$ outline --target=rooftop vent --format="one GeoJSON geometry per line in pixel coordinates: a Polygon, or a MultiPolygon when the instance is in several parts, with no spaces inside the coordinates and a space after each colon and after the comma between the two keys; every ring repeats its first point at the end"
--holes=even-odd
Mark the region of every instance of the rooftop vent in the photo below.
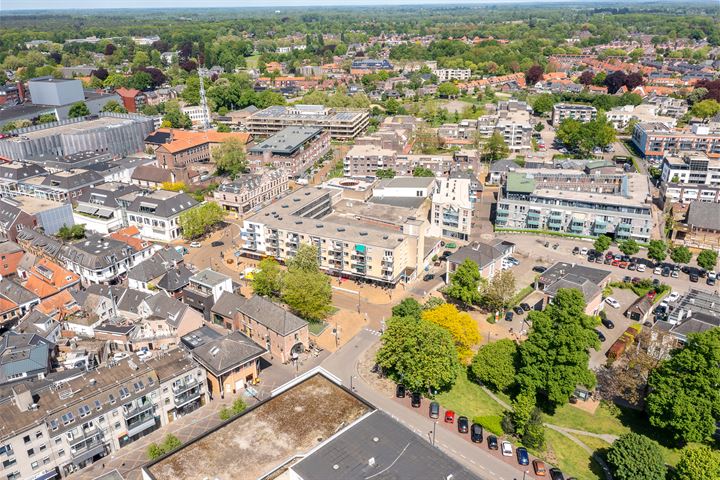
{"type": "Polygon", "coordinates": [[[340,232],[344,232],[345,230],[345,228],[343,227],[337,227],[337,231],[340,232]]]}

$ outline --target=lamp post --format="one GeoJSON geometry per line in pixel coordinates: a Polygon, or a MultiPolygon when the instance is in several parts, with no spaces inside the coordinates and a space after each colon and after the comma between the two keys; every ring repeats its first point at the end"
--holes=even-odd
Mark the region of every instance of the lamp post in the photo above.
{"type": "Polygon", "coordinates": [[[351,375],[350,378],[350,387],[351,391],[355,392],[355,389],[353,381],[355,377],[355,375],[351,375]]]}
{"type": "Polygon", "coordinates": [[[431,443],[434,447],[435,445],[436,431],[437,421],[434,421],[433,423],[433,427],[432,431],[428,432],[429,437],[431,434],[431,443]]]}

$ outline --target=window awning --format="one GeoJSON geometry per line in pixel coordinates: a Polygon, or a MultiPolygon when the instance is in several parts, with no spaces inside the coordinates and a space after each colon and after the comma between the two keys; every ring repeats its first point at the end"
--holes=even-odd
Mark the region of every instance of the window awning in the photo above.
{"type": "Polygon", "coordinates": [[[85,205],[80,204],[76,207],[76,211],[90,215],[95,215],[98,210],[98,208],[96,207],[85,205]]]}

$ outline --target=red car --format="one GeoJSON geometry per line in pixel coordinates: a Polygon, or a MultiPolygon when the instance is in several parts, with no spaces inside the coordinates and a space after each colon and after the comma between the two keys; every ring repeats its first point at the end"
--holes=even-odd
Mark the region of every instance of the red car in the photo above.
{"type": "Polygon", "coordinates": [[[647,293],[647,297],[653,300],[657,294],[657,292],[653,290],[651,290],[647,293]]]}
{"type": "Polygon", "coordinates": [[[614,266],[619,266],[620,262],[619,260],[612,260],[611,265],[614,266]]]}
{"type": "Polygon", "coordinates": [[[612,252],[608,252],[605,256],[606,259],[609,259],[614,258],[614,254],[612,252]]]}
{"type": "Polygon", "coordinates": [[[455,412],[451,410],[447,410],[449,411],[446,411],[444,419],[445,423],[450,423],[450,424],[454,423],[455,419],[455,412]]]}
{"type": "Polygon", "coordinates": [[[618,265],[620,269],[621,268],[624,269],[628,267],[629,265],[629,263],[628,262],[620,261],[618,265]]]}

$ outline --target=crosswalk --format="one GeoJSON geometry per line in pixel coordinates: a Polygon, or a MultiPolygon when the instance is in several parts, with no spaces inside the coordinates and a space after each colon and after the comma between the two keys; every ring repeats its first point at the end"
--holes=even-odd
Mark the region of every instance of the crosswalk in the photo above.
{"type": "Polygon", "coordinates": [[[382,333],[380,331],[368,328],[365,328],[363,329],[373,335],[377,336],[381,336],[382,333]]]}

